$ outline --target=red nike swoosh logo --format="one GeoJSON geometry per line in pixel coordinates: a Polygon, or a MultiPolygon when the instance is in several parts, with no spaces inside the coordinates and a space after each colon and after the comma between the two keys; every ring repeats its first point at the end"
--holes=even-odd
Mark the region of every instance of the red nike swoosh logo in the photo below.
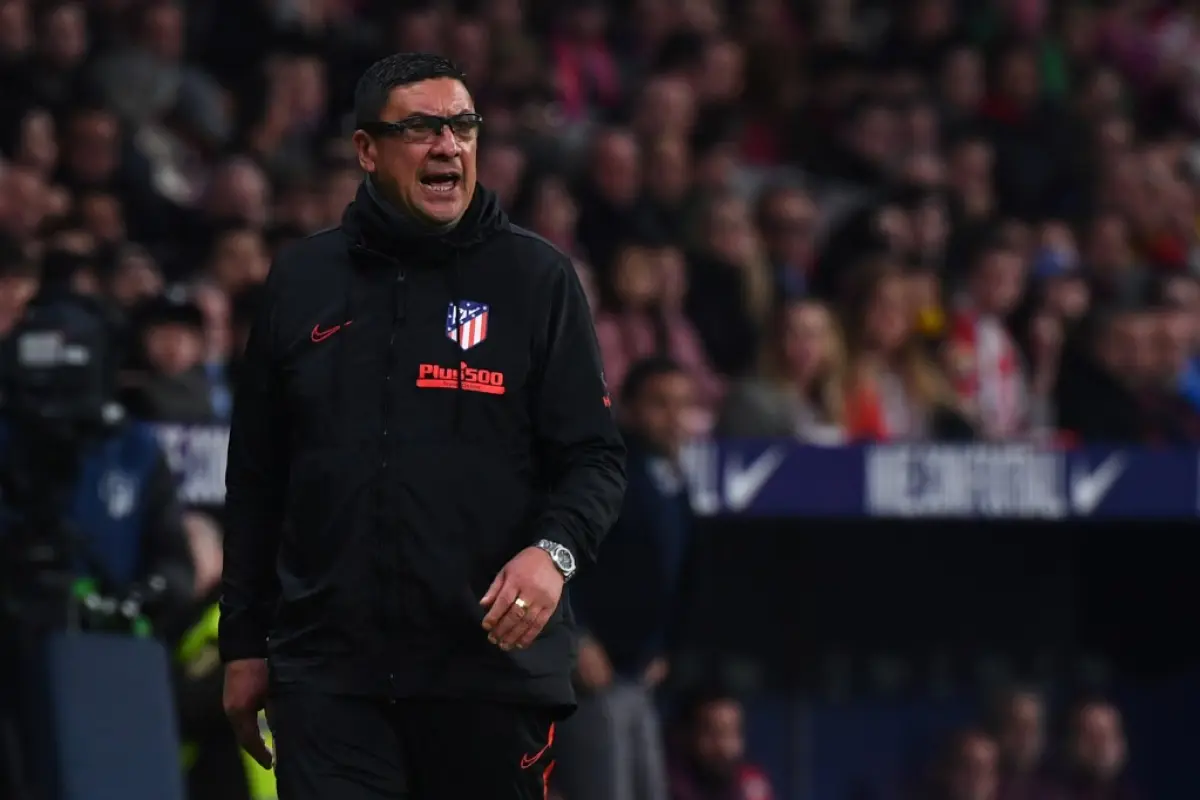
{"type": "Polygon", "coordinates": [[[555,735],[555,724],[551,723],[548,730],[547,740],[544,746],[536,753],[523,755],[520,761],[520,769],[524,770],[528,769],[538,762],[543,757],[553,744],[555,735]]]}
{"type": "Polygon", "coordinates": [[[320,330],[319,324],[314,326],[311,335],[311,340],[315,343],[323,341],[343,328],[351,324],[352,320],[339,325],[335,325],[325,330],[320,330]]]}

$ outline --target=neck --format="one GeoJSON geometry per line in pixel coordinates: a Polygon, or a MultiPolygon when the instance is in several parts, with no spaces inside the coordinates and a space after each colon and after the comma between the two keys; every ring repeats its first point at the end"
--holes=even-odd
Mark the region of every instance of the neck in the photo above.
{"type": "Polygon", "coordinates": [[[435,235],[451,231],[457,224],[459,220],[454,220],[448,223],[438,224],[419,217],[412,213],[402,210],[399,204],[388,198],[372,176],[368,176],[366,180],[366,186],[368,194],[384,213],[399,225],[412,229],[416,232],[431,235],[435,235]]]}

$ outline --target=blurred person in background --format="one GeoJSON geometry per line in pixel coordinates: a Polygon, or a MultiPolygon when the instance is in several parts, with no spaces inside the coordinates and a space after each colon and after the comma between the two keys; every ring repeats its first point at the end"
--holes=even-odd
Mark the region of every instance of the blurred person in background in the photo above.
{"type": "Polygon", "coordinates": [[[1023,688],[1014,688],[1002,692],[996,697],[989,712],[989,728],[999,750],[1000,780],[996,800],[1055,800],[1054,788],[1051,783],[1046,760],[1046,709],[1042,696],[1035,691],[1023,688]]]}
{"type": "Polygon", "coordinates": [[[809,274],[815,263],[817,246],[818,208],[809,195],[799,188],[790,186],[774,186],[762,191],[757,202],[757,222],[776,284],[777,298],[791,300],[804,297],[808,293],[809,274]]]}
{"type": "Polygon", "coordinates": [[[689,258],[690,285],[687,301],[688,314],[695,325],[716,369],[724,376],[738,376],[754,363],[763,330],[769,321],[774,301],[773,282],[767,256],[753,223],[746,202],[729,192],[710,197],[702,217],[695,247],[689,258]]]}
{"type": "Polygon", "coordinates": [[[1064,770],[1058,785],[1059,797],[1064,800],[1139,800],[1142,796],[1129,779],[1126,772],[1128,754],[1121,712],[1113,703],[1103,699],[1090,698],[1077,703],[1067,715],[1067,735],[1064,770]]]}
{"type": "Polygon", "coordinates": [[[1146,402],[1152,414],[1159,416],[1177,430],[1180,442],[1200,441],[1200,418],[1188,395],[1192,361],[1195,354],[1195,321],[1188,311],[1161,302],[1153,313],[1153,364],[1151,382],[1147,392],[1146,402]]]}
{"type": "Polygon", "coordinates": [[[713,372],[695,329],[683,312],[683,299],[687,288],[682,257],[655,230],[648,228],[628,239],[616,251],[617,262],[610,273],[612,281],[608,302],[604,303],[595,320],[596,333],[610,386],[619,392],[632,365],[642,359],[656,355],[670,356],[691,373],[699,388],[702,406],[711,410],[720,399],[722,385],[713,372]]]}
{"type": "Polygon", "coordinates": [[[740,701],[726,690],[705,688],[695,691],[683,699],[673,722],[670,739],[670,778],[671,800],[773,800],[775,794],[765,773],[746,759],[744,709],[740,701]]]}
{"type": "Polygon", "coordinates": [[[902,271],[889,261],[872,259],[856,267],[845,298],[845,318],[843,329],[847,335],[848,353],[846,407],[847,435],[854,440],[882,441],[933,438],[970,438],[974,433],[958,409],[957,402],[948,380],[914,334],[912,311],[902,271]]]}
{"type": "Polygon", "coordinates": [[[142,419],[189,424],[212,423],[218,418],[213,406],[214,390],[205,367],[206,361],[205,319],[202,311],[186,288],[174,287],[165,294],[147,301],[134,313],[133,322],[136,338],[135,369],[125,374],[122,401],[131,412],[142,419]]]}
{"type": "Polygon", "coordinates": [[[641,194],[642,151],[636,137],[620,127],[598,131],[591,140],[583,185],[578,193],[580,216],[577,232],[579,242],[590,262],[603,272],[613,263],[615,247],[623,240],[623,232],[637,229],[645,217],[647,209],[641,194]]]}
{"type": "Polygon", "coordinates": [[[1181,434],[1170,422],[1151,412],[1143,402],[1148,392],[1153,392],[1156,351],[1156,320],[1153,311],[1142,304],[1122,307],[1099,307],[1090,317],[1083,334],[1087,343],[1086,353],[1066,364],[1056,392],[1059,426],[1083,440],[1131,443],[1155,441],[1179,441],[1181,434]]]}
{"type": "Polygon", "coordinates": [[[211,244],[207,262],[204,268],[207,277],[221,290],[230,296],[234,296],[252,286],[262,284],[266,279],[270,264],[267,248],[260,229],[254,226],[240,223],[231,223],[212,232],[211,244]]]}
{"type": "Polygon", "coordinates": [[[111,253],[105,288],[105,294],[123,316],[130,312],[141,303],[158,295],[164,288],[163,276],[151,254],[143,247],[131,244],[124,244],[111,253]]]}
{"type": "Polygon", "coordinates": [[[996,742],[983,731],[971,729],[959,732],[951,736],[934,768],[929,787],[914,795],[912,800],[998,800],[999,776],[999,755],[996,742]]]}
{"type": "MultiPolygon", "coordinates": [[[[193,598],[194,572],[173,476],[155,436],[147,426],[127,417],[114,398],[118,355],[107,316],[97,299],[72,293],[67,286],[40,291],[4,345],[5,408],[0,434],[5,511],[14,515],[6,525],[6,536],[17,537],[46,536],[43,568],[53,571],[61,558],[74,577],[89,577],[103,596],[123,600],[138,594],[158,633],[169,637],[193,598]],[[63,530],[71,530],[69,549],[64,552],[63,530]],[[62,349],[48,352],[44,345],[50,339],[62,349]]],[[[134,620],[115,618],[106,622],[119,630],[134,620]]],[[[36,568],[21,579],[35,579],[36,568]]]]}
{"type": "Polygon", "coordinates": [[[228,422],[232,408],[232,390],[228,367],[233,356],[234,344],[232,326],[232,312],[229,296],[214,285],[202,282],[190,287],[194,302],[203,314],[205,347],[203,362],[210,389],[210,397],[214,415],[217,420],[228,422]]]}
{"type": "Polygon", "coordinates": [[[680,461],[681,448],[689,438],[688,417],[696,400],[694,382],[682,365],[662,356],[636,362],[627,376],[619,399],[619,412],[627,448],[628,489],[619,521],[605,542],[605,568],[588,573],[571,587],[572,605],[585,632],[580,648],[576,679],[583,693],[579,712],[561,728],[559,743],[562,755],[558,785],[571,800],[666,800],[666,771],[654,692],[667,676],[672,640],[687,600],[683,583],[695,524],[680,461]]]}
{"type": "Polygon", "coordinates": [[[830,309],[818,301],[799,300],[782,307],[770,336],[765,343],[759,377],[736,383],[726,401],[717,430],[718,434],[734,437],[795,437],[806,443],[831,446],[843,444],[847,439],[845,423],[846,355],[841,333],[830,309]]]}
{"type": "Polygon", "coordinates": [[[524,226],[546,239],[565,252],[577,257],[583,256],[576,234],[580,210],[562,174],[547,172],[528,174],[514,204],[514,214],[524,226]]]}
{"type": "Polygon", "coordinates": [[[0,237],[0,339],[5,338],[21,318],[27,305],[37,293],[40,279],[38,264],[28,257],[15,242],[0,237]]]}
{"type": "Polygon", "coordinates": [[[1021,302],[1026,268],[1021,254],[996,243],[987,243],[975,256],[966,276],[966,286],[962,302],[953,315],[946,344],[945,363],[962,407],[971,414],[981,435],[994,441],[1013,438],[1028,431],[1031,422],[1029,389],[1019,350],[1007,327],[1007,319],[1021,302]]]}
{"type": "Polygon", "coordinates": [[[1087,224],[1083,239],[1083,257],[1093,290],[1098,300],[1105,304],[1127,305],[1136,301],[1142,293],[1144,279],[1139,267],[1139,261],[1131,241],[1128,221],[1114,209],[1104,209],[1093,215],[1087,224]]]}

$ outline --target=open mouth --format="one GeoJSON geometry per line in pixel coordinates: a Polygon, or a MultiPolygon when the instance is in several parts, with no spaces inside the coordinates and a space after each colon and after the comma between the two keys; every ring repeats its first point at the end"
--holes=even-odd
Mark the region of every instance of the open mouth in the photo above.
{"type": "Polygon", "coordinates": [[[461,181],[461,176],[456,172],[445,172],[443,173],[427,174],[421,178],[421,184],[432,191],[442,193],[448,193],[454,191],[461,181]]]}

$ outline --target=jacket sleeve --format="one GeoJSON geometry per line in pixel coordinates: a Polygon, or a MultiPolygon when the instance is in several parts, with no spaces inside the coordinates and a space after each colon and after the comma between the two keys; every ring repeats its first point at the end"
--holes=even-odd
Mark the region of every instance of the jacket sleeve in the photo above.
{"type": "Polygon", "coordinates": [[[156,627],[176,622],[179,616],[187,611],[192,603],[194,591],[194,566],[190,548],[183,522],[183,512],[178,497],[177,484],[164,455],[159,454],[146,487],[146,535],[143,541],[143,559],[145,566],[145,578],[158,577],[164,581],[164,591],[158,602],[159,606],[155,614],[156,627]]]}
{"type": "Polygon", "coordinates": [[[283,520],[288,471],[288,444],[274,356],[275,322],[273,282],[269,277],[265,302],[252,326],[235,392],[226,471],[225,529],[220,607],[219,642],[222,661],[266,657],[268,628],[279,589],[274,567],[283,520]]]}
{"type": "Polygon", "coordinates": [[[533,541],[548,539],[569,547],[580,565],[595,562],[600,543],[619,515],[626,483],[624,463],[625,449],[612,413],[596,337],[585,295],[571,264],[564,259],[563,267],[556,272],[552,285],[549,313],[535,381],[534,422],[539,466],[549,485],[548,501],[534,528],[533,541]]]}

